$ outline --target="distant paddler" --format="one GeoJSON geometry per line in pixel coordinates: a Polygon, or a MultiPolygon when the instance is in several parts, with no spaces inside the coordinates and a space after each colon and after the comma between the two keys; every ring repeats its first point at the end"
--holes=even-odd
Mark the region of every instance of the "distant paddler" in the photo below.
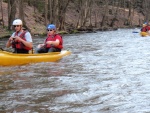
{"type": "Polygon", "coordinates": [[[150,34],[150,21],[149,23],[145,22],[144,24],[143,22],[143,25],[141,29],[140,35],[144,37],[149,36],[150,34]]]}
{"type": "Polygon", "coordinates": [[[148,30],[148,25],[146,21],[145,23],[143,23],[140,34],[142,37],[148,36],[148,32],[147,34],[148,30]]]}

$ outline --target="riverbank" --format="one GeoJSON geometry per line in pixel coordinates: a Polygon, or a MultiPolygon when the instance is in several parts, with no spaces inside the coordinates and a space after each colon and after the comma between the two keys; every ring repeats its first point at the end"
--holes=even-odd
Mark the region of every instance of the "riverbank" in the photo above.
{"type": "Polygon", "coordinates": [[[7,29],[2,27],[1,25],[0,27],[0,38],[5,38],[10,36],[11,34],[11,32],[7,30],[7,29]]]}
{"type": "MultiPolygon", "coordinates": [[[[104,27],[102,28],[81,28],[75,29],[68,31],[58,31],[58,33],[63,35],[66,34],[72,34],[87,33],[95,33],[99,31],[114,31],[120,29],[116,27],[104,27]]],[[[9,31],[5,28],[2,29],[4,30],[0,29],[0,38],[6,38],[10,37],[13,32],[14,31],[9,31]]],[[[32,36],[46,36],[46,33],[39,34],[35,34],[31,32],[32,36]]],[[[136,26],[134,27],[122,27],[122,29],[123,29],[130,28],[128,29],[136,28],[136,26]]]]}
{"type": "MultiPolygon", "coordinates": [[[[93,14],[91,20],[90,19],[87,19],[87,21],[84,27],[78,26],[79,27],[75,27],[79,24],[76,23],[79,23],[79,12],[73,9],[74,5],[75,4],[70,4],[66,12],[65,18],[66,16],[65,23],[65,31],[58,31],[58,33],[63,34],[86,33],[85,32],[91,33],[89,32],[105,31],[116,30],[119,28],[127,28],[140,27],[138,26],[142,25],[142,21],[144,20],[144,16],[136,11],[134,11],[134,14],[132,18],[133,20],[131,21],[132,25],[133,26],[130,26],[126,17],[128,17],[129,10],[127,9],[123,10],[125,9],[120,8],[117,10],[121,13],[115,17],[113,15],[109,14],[107,15],[104,26],[103,24],[102,26],[103,15],[102,14],[104,13],[97,13],[97,18],[95,21],[95,15],[92,13],[93,14]],[[114,20],[113,22],[112,24],[112,20],[114,20]],[[91,21],[91,24],[89,24],[90,22],[91,21]]],[[[43,12],[39,12],[35,7],[31,6],[25,5],[24,12],[26,13],[24,13],[26,25],[33,36],[36,35],[46,35],[46,31],[45,20],[43,14],[43,12]]],[[[0,21],[0,38],[2,38],[9,37],[12,33],[12,31],[8,31],[7,29],[8,25],[8,8],[7,3],[3,2],[2,4],[3,14],[3,22],[0,21]],[[1,26],[4,24],[4,27],[1,26]]],[[[93,11],[96,10],[103,11],[103,7],[99,7],[96,5],[94,5],[93,11]]],[[[17,19],[18,14],[18,10],[16,16],[17,19]]],[[[1,17],[0,20],[2,20],[1,17]]]]}
{"type": "MultiPolygon", "coordinates": [[[[98,31],[109,31],[116,30],[119,28],[105,28],[97,29],[99,28],[95,29],[97,28],[93,29],[89,29],[79,28],[81,29],[77,29],[70,31],[58,31],[59,34],[71,34],[84,33],[96,33],[98,31]]],[[[0,34],[0,38],[7,38],[11,36],[12,32],[9,31],[5,29],[1,32],[0,31],[1,36],[0,34]]],[[[38,34],[34,34],[30,33],[34,36],[40,35],[45,36],[46,36],[46,33],[38,34]]]]}

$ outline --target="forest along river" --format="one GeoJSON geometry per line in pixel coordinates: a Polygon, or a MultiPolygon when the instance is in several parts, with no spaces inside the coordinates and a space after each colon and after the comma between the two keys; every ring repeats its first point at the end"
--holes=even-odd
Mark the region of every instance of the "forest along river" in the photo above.
{"type": "MultiPolygon", "coordinates": [[[[47,113],[49,112],[54,113],[73,113],[71,112],[93,113],[146,113],[150,112],[150,66],[150,37],[142,37],[137,33],[132,33],[133,29],[120,29],[116,31],[110,31],[93,33],[77,34],[63,36],[64,42],[64,50],[70,50],[72,54],[55,63],[44,63],[30,64],[22,66],[8,67],[0,67],[0,112],[2,113],[6,112],[21,113],[42,113],[40,112],[47,113]]],[[[44,38],[34,38],[34,46],[38,44],[43,42],[44,38]]],[[[0,46],[4,46],[6,39],[1,40],[0,46]]]]}

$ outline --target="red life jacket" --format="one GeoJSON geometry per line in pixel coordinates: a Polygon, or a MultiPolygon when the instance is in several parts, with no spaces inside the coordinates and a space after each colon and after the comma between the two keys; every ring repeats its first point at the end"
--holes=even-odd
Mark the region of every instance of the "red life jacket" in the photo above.
{"type": "Polygon", "coordinates": [[[45,43],[48,41],[56,41],[57,38],[60,42],[58,46],[57,46],[46,44],[46,48],[50,48],[53,47],[61,49],[63,48],[63,43],[62,36],[58,35],[60,34],[54,34],[56,35],[51,35],[46,38],[45,43]]]}
{"type": "Polygon", "coordinates": [[[146,26],[142,28],[141,31],[142,32],[148,32],[146,31],[150,30],[149,26],[146,26]]]}
{"type": "MultiPolygon", "coordinates": [[[[13,48],[20,49],[31,50],[33,48],[26,47],[22,42],[18,41],[14,41],[14,43],[12,45],[13,48]]],[[[23,31],[23,33],[21,33],[19,37],[26,41],[25,37],[26,31],[23,31]]],[[[18,36],[18,33],[16,31],[15,36],[18,36]]]]}

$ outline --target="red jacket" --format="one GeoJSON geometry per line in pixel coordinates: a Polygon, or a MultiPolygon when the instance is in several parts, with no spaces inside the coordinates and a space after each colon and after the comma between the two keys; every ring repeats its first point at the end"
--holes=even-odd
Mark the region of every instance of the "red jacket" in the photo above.
{"type": "Polygon", "coordinates": [[[62,36],[58,35],[60,34],[54,34],[56,35],[51,35],[46,38],[45,43],[48,41],[56,41],[58,39],[60,42],[58,46],[57,46],[46,44],[46,48],[50,48],[53,47],[61,49],[63,48],[63,43],[62,36]]]}
{"type": "Polygon", "coordinates": [[[141,31],[142,32],[146,32],[150,30],[150,26],[146,26],[142,28],[141,31]]]}

